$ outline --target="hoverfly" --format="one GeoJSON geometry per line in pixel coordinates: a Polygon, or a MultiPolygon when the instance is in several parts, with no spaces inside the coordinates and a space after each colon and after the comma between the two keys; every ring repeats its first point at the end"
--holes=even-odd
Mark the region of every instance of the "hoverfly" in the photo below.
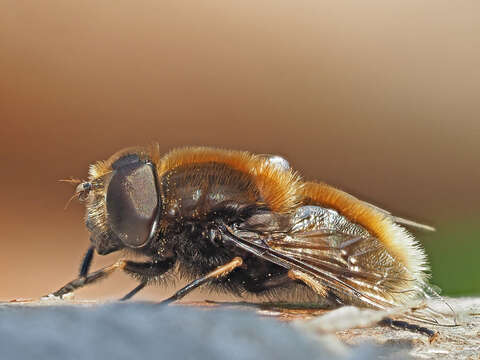
{"type": "Polygon", "coordinates": [[[203,147],[178,148],[162,156],[157,145],[143,148],[131,148],[118,152],[108,159],[91,165],[88,180],[79,184],[75,193],[86,203],[86,225],[91,234],[91,246],[84,258],[78,278],[52,294],[59,297],[106,277],[115,270],[121,270],[138,280],[139,285],[122,299],[128,299],[149,284],[157,282],[175,269],[192,281],[163,302],[177,301],[203,284],[238,295],[251,294],[277,297],[294,292],[303,298],[336,306],[349,304],[379,309],[384,309],[410,304],[413,300],[428,297],[425,291],[428,268],[424,251],[402,225],[432,230],[430,227],[400,218],[324,183],[304,181],[282,157],[203,147]],[[89,269],[94,251],[102,255],[125,249],[147,257],[147,262],[120,260],[112,265],[91,273],[89,269]]]}

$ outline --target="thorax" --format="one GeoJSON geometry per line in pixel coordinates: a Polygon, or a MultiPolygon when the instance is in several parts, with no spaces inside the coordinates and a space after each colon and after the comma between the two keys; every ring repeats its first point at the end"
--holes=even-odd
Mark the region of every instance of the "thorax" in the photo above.
{"type": "Polygon", "coordinates": [[[251,176],[241,171],[233,169],[226,164],[209,162],[178,166],[162,174],[160,181],[161,193],[165,217],[177,221],[206,219],[216,211],[222,208],[222,205],[235,203],[242,204],[254,204],[261,200],[260,195],[251,176]]]}

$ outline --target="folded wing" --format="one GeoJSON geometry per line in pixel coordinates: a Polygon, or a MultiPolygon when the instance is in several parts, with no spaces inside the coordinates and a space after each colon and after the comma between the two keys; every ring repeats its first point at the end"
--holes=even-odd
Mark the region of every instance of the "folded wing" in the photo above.
{"type": "Polygon", "coordinates": [[[317,206],[302,206],[294,214],[278,214],[265,211],[252,216],[243,223],[233,227],[226,226],[224,230],[227,236],[239,246],[263,258],[286,268],[299,272],[313,282],[315,289],[335,294],[342,303],[360,305],[383,309],[408,303],[410,299],[423,296],[422,285],[405,266],[391,255],[383,244],[360,225],[351,222],[334,210],[317,206]]]}

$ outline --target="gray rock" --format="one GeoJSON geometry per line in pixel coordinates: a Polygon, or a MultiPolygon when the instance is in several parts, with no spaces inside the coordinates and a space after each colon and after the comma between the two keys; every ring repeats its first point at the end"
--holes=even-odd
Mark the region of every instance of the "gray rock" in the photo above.
{"type": "MultiPolygon", "coordinates": [[[[228,309],[204,310],[192,307],[174,306],[164,307],[143,303],[120,303],[94,306],[0,306],[0,351],[2,359],[136,359],[143,358],[168,359],[332,359],[332,353],[318,341],[303,335],[288,324],[280,322],[274,319],[262,318],[250,312],[228,309]]],[[[364,346],[356,358],[372,358],[378,351],[372,347],[364,346]]]]}

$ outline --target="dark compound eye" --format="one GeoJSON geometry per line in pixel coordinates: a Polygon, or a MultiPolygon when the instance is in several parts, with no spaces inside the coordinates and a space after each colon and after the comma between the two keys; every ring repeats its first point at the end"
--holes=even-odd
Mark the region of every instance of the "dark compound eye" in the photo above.
{"type": "Polygon", "coordinates": [[[135,248],[143,246],[148,241],[152,227],[155,221],[158,203],[158,198],[153,165],[141,161],[135,156],[129,155],[128,158],[123,158],[118,160],[112,166],[114,170],[113,174],[109,183],[106,198],[108,220],[112,230],[126,246],[135,248]]]}

